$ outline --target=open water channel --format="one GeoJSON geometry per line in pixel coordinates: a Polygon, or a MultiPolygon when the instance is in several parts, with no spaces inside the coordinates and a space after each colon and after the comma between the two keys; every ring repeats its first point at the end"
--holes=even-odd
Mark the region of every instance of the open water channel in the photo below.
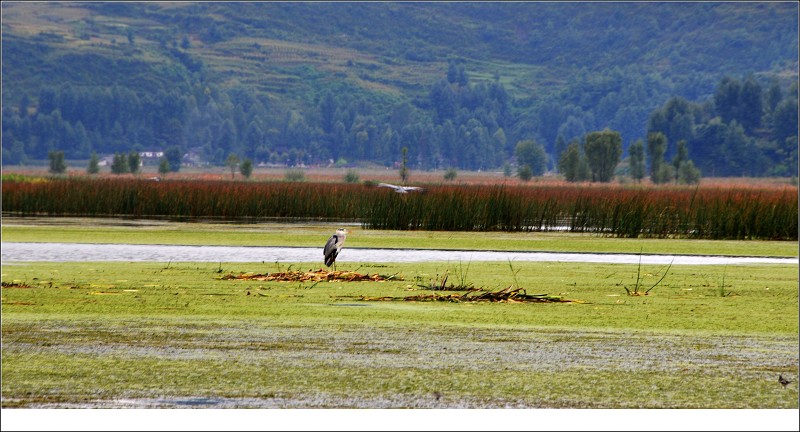
{"type": "MultiPolygon", "coordinates": [[[[208,246],[57,243],[2,242],[2,263],[37,261],[67,262],[74,261],[108,261],[197,262],[306,262],[323,261],[322,248],[296,247],[208,246]]],[[[631,264],[661,264],[686,265],[783,264],[798,265],[798,257],[769,257],[619,254],[613,253],[578,253],[511,251],[485,251],[353,248],[344,247],[337,258],[337,263],[386,262],[460,262],[483,261],[569,262],[631,264]]]]}

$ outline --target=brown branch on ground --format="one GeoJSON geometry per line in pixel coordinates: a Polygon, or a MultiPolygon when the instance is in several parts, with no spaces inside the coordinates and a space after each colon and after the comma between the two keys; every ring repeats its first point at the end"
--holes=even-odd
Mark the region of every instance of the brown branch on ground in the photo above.
{"type": "Polygon", "coordinates": [[[31,286],[23,283],[11,282],[7,282],[3,281],[2,283],[1,281],[2,288],[34,288],[31,286]]]}

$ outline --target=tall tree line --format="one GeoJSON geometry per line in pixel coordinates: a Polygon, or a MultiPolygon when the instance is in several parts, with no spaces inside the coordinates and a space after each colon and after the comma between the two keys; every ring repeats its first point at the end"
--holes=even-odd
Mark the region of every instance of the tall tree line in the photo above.
{"type": "Polygon", "coordinates": [[[751,74],[742,79],[726,76],[719,83],[712,99],[704,103],[691,102],[679,97],[674,97],[652,113],[648,120],[648,133],[661,132],[666,140],[664,154],[667,158],[673,158],[678,154],[680,142],[685,142],[687,155],[706,176],[787,176],[796,175],[798,168],[798,88],[795,82],[786,93],[775,81],[763,87],[751,74]]]}
{"type": "Polygon", "coordinates": [[[400,163],[401,149],[406,148],[409,166],[415,169],[451,168],[468,169],[496,169],[510,162],[518,162],[518,144],[532,142],[544,149],[544,163],[539,156],[532,171],[536,174],[557,166],[566,151],[585,152],[582,146],[569,150],[569,143],[582,143],[589,132],[608,128],[620,134],[622,142],[658,132],[665,137],[664,160],[670,161],[677,155],[679,142],[685,142],[687,156],[705,176],[735,176],[794,175],[797,170],[797,83],[787,90],[774,81],[764,86],[752,76],[721,78],[711,99],[698,103],[677,96],[654,108],[648,118],[625,110],[623,101],[635,94],[647,94],[648,83],[645,77],[627,83],[620,70],[604,78],[587,78],[585,95],[573,94],[576,104],[562,105],[553,100],[544,100],[533,109],[513,109],[519,102],[511,99],[499,79],[472,82],[462,65],[451,61],[446,72],[429,87],[425,98],[377,105],[367,94],[332,88],[318,94],[306,108],[279,108],[241,87],[224,91],[198,81],[187,91],[137,92],[124,86],[100,87],[51,86],[34,95],[24,95],[16,106],[3,106],[3,164],[19,164],[46,159],[51,151],[63,151],[67,159],[87,159],[93,154],[111,154],[135,151],[176,149],[182,154],[192,152],[203,162],[222,167],[230,153],[257,163],[304,165],[369,161],[389,166],[400,163]],[[643,128],[642,134],[631,132],[631,128],[643,128]],[[626,128],[614,127],[627,121],[626,128]]]}

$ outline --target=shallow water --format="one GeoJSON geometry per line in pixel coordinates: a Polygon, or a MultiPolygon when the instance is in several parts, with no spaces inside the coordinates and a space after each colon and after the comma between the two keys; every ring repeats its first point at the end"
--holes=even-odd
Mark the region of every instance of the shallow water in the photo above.
{"type": "MultiPolygon", "coordinates": [[[[309,262],[322,261],[322,248],[293,247],[204,246],[107,244],[2,242],[2,263],[33,261],[49,261],[58,262],[81,261],[227,262],[309,262]]],[[[679,255],[644,255],[634,254],[497,251],[429,250],[349,248],[345,247],[337,259],[337,263],[390,262],[438,262],[457,261],[462,262],[481,261],[572,262],[626,264],[654,264],[697,265],[761,264],[781,264],[798,265],[798,258],[679,255]]]]}

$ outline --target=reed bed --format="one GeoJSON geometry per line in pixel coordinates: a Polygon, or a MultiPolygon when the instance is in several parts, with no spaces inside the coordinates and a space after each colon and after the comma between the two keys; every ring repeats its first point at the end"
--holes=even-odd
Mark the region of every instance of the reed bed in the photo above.
{"type": "Polygon", "coordinates": [[[201,180],[91,179],[77,177],[31,182],[14,178],[3,181],[2,209],[4,214],[27,216],[40,215],[97,217],[168,218],[176,220],[206,219],[239,220],[320,220],[357,222],[372,229],[463,231],[555,231],[586,232],[621,237],[798,240],[798,191],[796,186],[777,188],[741,187],[636,187],[617,185],[525,185],[462,185],[428,186],[423,193],[400,194],[367,184],[201,180]]]}

